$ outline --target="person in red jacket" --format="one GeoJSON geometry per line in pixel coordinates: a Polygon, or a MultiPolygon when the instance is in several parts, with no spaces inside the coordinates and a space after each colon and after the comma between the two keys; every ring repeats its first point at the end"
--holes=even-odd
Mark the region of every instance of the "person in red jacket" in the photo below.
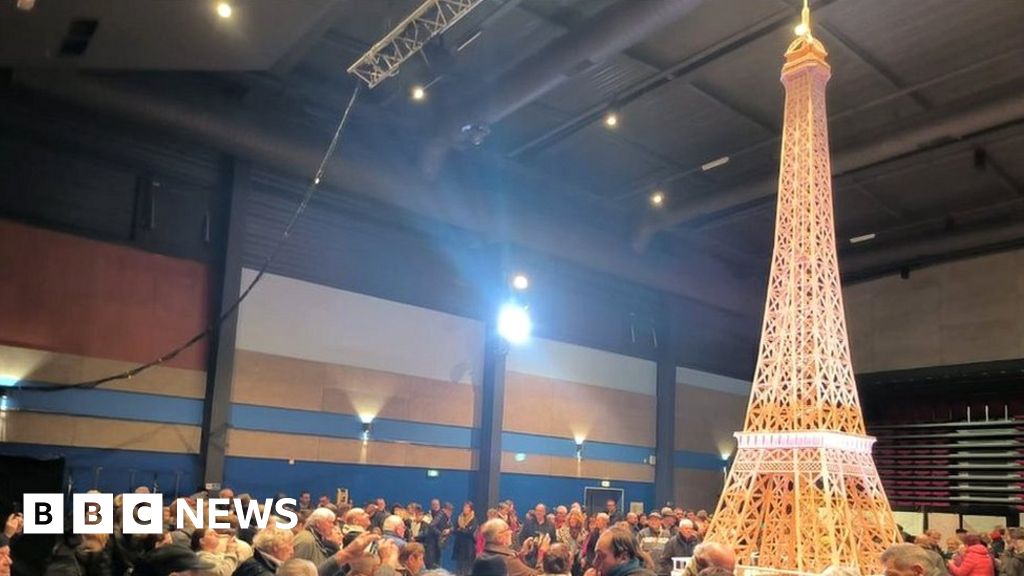
{"type": "Polygon", "coordinates": [[[964,539],[965,549],[963,553],[963,561],[958,565],[952,561],[947,565],[952,576],[994,576],[994,564],[987,548],[982,544],[979,536],[969,533],[964,539]]]}

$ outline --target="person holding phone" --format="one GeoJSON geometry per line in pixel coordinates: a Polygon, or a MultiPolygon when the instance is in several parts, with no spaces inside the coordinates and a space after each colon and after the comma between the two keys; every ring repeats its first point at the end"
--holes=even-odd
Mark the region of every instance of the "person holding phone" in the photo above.
{"type": "Polygon", "coordinates": [[[212,565],[210,569],[199,571],[197,576],[231,576],[239,565],[238,545],[234,534],[228,538],[225,545],[225,551],[221,553],[217,551],[220,545],[220,537],[216,531],[208,528],[197,528],[193,533],[191,539],[191,549],[196,552],[201,560],[212,565]]]}

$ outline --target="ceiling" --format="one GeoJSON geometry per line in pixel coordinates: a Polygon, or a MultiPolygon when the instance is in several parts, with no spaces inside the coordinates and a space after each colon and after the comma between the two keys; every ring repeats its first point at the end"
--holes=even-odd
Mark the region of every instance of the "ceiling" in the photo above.
{"type": "MultiPolygon", "coordinates": [[[[389,195],[386,201],[464,227],[496,206],[530,224],[532,248],[580,254],[597,268],[657,285],[658,274],[639,267],[664,268],[682,282],[701,283],[700,268],[716,269],[717,280],[748,283],[753,295],[763,288],[771,247],[783,92],[778,73],[800,8],[795,0],[721,0],[697,2],[623,51],[596,60],[584,59],[554,75],[544,90],[503,111],[479,146],[444,139],[447,128],[480,120],[469,116],[514,87],[507,80],[550,61],[567,41],[586,34],[609,11],[634,9],[633,0],[487,0],[401,67],[401,73],[362,95],[346,144],[368,157],[385,157],[416,185],[389,195]],[[443,151],[440,177],[422,169],[425,152],[439,143],[443,151]],[[426,101],[414,102],[407,95],[414,84],[428,85],[426,101]],[[604,113],[614,106],[620,121],[613,130],[603,125],[604,113]],[[665,191],[665,205],[654,209],[647,199],[654,190],[665,191]],[[480,201],[481,212],[466,212],[454,204],[480,201]],[[701,166],[725,156],[729,162],[707,171],[701,166]],[[473,197],[489,191],[501,196],[491,201],[473,197]]],[[[1024,2],[1009,0],[978,2],[862,0],[812,0],[814,31],[828,49],[833,74],[828,94],[840,263],[847,282],[907,270],[938,261],[1016,245],[1024,235],[1024,2]],[[853,245],[848,239],[870,234],[875,238],[853,245]]],[[[80,70],[200,103],[215,96],[270,124],[286,122],[323,143],[356,83],[344,70],[421,2],[413,0],[234,1],[235,18],[219,22],[211,2],[39,1],[33,12],[15,13],[12,0],[0,3],[0,64],[18,75],[42,67],[80,70]],[[71,19],[88,16],[99,22],[90,44],[80,56],[52,56],[71,19]]],[[[498,220],[511,229],[513,217],[498,220]]]]}

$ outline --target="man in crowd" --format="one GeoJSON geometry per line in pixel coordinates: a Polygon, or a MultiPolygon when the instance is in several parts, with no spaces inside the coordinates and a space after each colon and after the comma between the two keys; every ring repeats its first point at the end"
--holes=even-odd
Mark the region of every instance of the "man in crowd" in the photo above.
{"type": "MultiPolygon", "coordinates": [[[[484,539],[484,556],[491,555],[498,556],[504,561],[509,576],[538,576],[538,571],[526,565],[511,548],[513,533],[508,524],[503,520],[497,518],[488,521],[480,528],[484,539]]],[[[540,549],[542,553],[547,551],[543,545],[540,549]]]]}
{"type": "Polygon", "coordinates": [[[625,520],[628,525],[631,531],[636,534],[640,531],[639,518],[637,514],[633,512],[626,513],[625,520]]]}
{"type": "Polygon", "coordinates": [[[393,541],[400,551],[406,545],[405,534],[405,524],[401,517],[396,515],[390,515],[384,521],[382,527],[382,531],[384,538],[393,541]]]}
{"type": "Polygon", "coordinates": [[[734,570],[736,561],[735,554],[731,547],[718,543],[708,542],[699,544],[694,549],[692,561],[687,566],[684,576],[697,576],[705,570],[710,568],[723,570],[731,574],[734,570]]]}
{"type": "Polygon", "coordinates": [[[680,524],[677,534],[666,543],[663,549],[657,572],[661,576],[668,576],[672,570],[672,557],[693,557],[695,547],[701,542],[696,533],[693,522],[684,518],[680,524]]]}
{"type": "Polygon", "coordinates": [[[361,533],[368,531],[371,524],[370,517],[363,508],[352,508],[344,515],[344,523],[342,528],[342,532],[345,543],[350,541],[361,533]]]}
{"type": "Polygon", "coordinates": [[[411,542],[400,551],[398,559],[399,565],[398,572],[407,576],[418,576],[423,570],[425,566],[425,550],[422,544],[411,542]]]}
{"type": "Polygon", "coordinates": [[[661,521],[663,528],[669,531],[670,535],[674,536],[676,534],[678,527],[678,522],[671,507],[663,507],[660,512],[662,519],[661,521]]]}
{"type": "Polygon", "coordinates": [[[609,518],[609,523],[613,525],[625,519],[618,507],[618,502],[613,499],[608,499],[606,503],[606,508],[605,512],[609,518]]]}
{"type": "Polygon", "coordinates": [[[408,526],[407,535],[412,541],[422,544],[425,551],[425,565],[427,569],[433,570],[440,566],[441,556],[440,532],[425,519],[422,509],[419,504],[411,504],[408,509],[412,516],[408,526]]]}
{"type": "Polygon", "coordinates": [[[647,527],[640,531],[638,538],[641,549],[649,554],[655,566],[659,566],[663,550],[669,539],[673,537],[668,530],[663,528],[661,523],[662,517],[658,511],[654,510],[647,516],[647,527]]]}
{"type": "Polygon", "coordinates": [[[374,511],[371,515],[371,525],[379,529],[383,529],[384,520],[391,514],[387,509],[385,498],[379,497],[374,501],[374,511]]]}
{"type": "Polygon", "coordinates": [[[585,566],[593,566],[594,559],[596,551],[596,545],[601,533],[607,529],[609,524],[609,516],[605,513],[599,513],[593,518],[591,527],[584,548],[584,562],[585,566]]]}
{"type": "Polygon", "coordinates": [[[554,524],[556,531],[562,527],[565,523],[568,515],[568,509],[563,505],[559,505],[555,510],[554,524]]]}
{"type": "Polygon", "coordinates": [[[311,495],[309,491],[303,490],[300,494],[298,502],[299,507],[299,511],[309,510],[313,510],[311,499],[311,495]]]}
{"type": "Polygon", "coordinates": [[[597,541],[594,566],[587,571],[586,576],[654,576],[653,572],[643,567],[641,562],[634,535],[630,530],[626,529],[613,528],[604,532],[597,541]]]}
{"type": "Polygon", "coordinates": [[[333,554],[334,550],[328,541],[334,526],[335,514],[327,508],[316,508],[310,515],[307,520],[305,529],[296,535],[293,542],[294,557],[310,561],[319,566],[329,557],[333,554]]]}
{"type": "Polygon", "coordinates": [[[542,503],[538,503],[532,513],[527,516],[519,533],[518,538],[520,545],[525,545],[530,538],[536,544],[526,555],[524,561],[531,566],[536,565],[537,557],[537,550],[540,544],[545,541],[549,544],[557,540],[554,524],[548,520],[546,506],[542,503]]]}
{"type": "Polygon", "coordinates": [[[944,576],[948,574],[946,567],[942,565],[941,560],[937,563],[934,559],[934,555],[928,551],[914,544],[904,543],[891,546],[881,555],[880,559],[886,576],[944,576]]]}

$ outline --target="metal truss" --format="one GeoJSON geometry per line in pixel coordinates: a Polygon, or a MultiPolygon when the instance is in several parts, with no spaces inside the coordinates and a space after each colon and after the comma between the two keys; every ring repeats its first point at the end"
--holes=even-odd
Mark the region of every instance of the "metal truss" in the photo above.
{"type": "Polygon", "coordinates": [[[358,76],[372,89],[384,80],[397,74],[402,63],[421,49],[428,41],[444,32],[480,4],[484,0],[427,0],[348,68],[348,73],[358,76]]]}

